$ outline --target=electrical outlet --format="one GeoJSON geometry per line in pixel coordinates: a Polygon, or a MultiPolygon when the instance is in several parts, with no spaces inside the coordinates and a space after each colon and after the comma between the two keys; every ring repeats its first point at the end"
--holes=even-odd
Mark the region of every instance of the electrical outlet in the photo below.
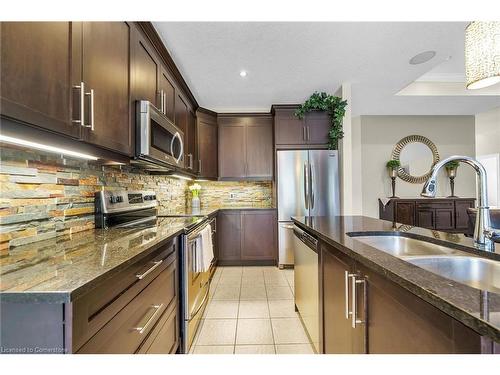
{"type": "Polygon", "coordinates": [[[229,193],[229,198],[231,199],[235,199],[236,198],[236,194],[234,193],[229,193]]]}

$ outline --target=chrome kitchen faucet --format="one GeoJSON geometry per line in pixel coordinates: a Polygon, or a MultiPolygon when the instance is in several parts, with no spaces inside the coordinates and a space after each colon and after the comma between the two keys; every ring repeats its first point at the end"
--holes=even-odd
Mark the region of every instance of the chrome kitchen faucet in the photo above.
{"type": "Polygon", "coordinates": [[[437,179],[437,175],[440,169],[450,161],[454,161],[463,162],[471,166],[476,171],[477,177],[477,197],[478,203],[474,234],[474,242],[479,248],[493,253],[495,246],[492,238],[500,234],[500,232],[496,231],[491,227],[490,210],[488,205],[487,186],[487,174],[483,165],[473,158],[465,156],[451,156],[433,165],[431,171],[431,175],[425,183],[421,195],[425,197],[433,198],[436,194],[437,179]]]}

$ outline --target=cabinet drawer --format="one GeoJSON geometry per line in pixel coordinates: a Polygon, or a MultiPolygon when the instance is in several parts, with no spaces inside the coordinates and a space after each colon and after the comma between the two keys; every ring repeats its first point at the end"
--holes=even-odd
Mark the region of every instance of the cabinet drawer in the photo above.
{"type": "Polygon", "coordinates": [[[155,327],[155,328],[144,342],[137,353],[142,354],[175,354],[178,347],[180,334],[179,331],[180,326],[179,321],[178,306],[176,305],[164,313],[155,327]]]}
{"type": "Polygon", "coordinates": [[[173,262],[162,272],[136,297],[110,321],[79,350],[78,353],[105,353],[128,354],[135,353],[150,333],[162,314],[176,305],[178,297],[177,286],[177,271],[176,262],[173,262]]]}
{"type": "Polygon", "coordinates": [[[454,207],[454,202],[452,201],[445,202],[441,201],[442,202],[437,201],[438,202],[434,201],[430,202],[426,202],[420,203],[422,202],[417,202],[417,209],[453,209],[454,207]]]}
{"type": "Polygon", "coordinates": [[[121,310],[165,269],[177,260],[176,254],[177,240],[167,241],[167,243],[103,283],[82,297],[73,302],[73,351],[77,350],[121,310]],[[138,275],[144,275],[140,279],[138,275]]]}

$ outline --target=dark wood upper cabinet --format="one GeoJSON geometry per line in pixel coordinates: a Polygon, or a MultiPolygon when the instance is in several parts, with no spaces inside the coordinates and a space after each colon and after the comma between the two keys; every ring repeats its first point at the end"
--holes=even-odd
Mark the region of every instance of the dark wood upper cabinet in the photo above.
{"type": "Polygon", "coordinates": [[[305,121],[294,116],[295,109],[289,108],[280,109],[276,108],[275,111],[274,121],[275,137],[275,145],[301,145],[306,144],[306,136],[305,121]]]}
{"type": "Polygon", "coordinates": [[[295,116],[295,111],[298,106],[284,105],[273,106],[274,120],[274,128],[275,146],[285,148],[293,146],[303,146],[298,148],[317,147],[323,148],[328,145],[329,139],[328,133],[330,128],[329,117],[327,113],[323,111],[313,111],[306,114],[303,120],[295,116]]]}
{"type": "Polygon", "coordinates": [[[329,116],[327,112],[321,111],[314,111],[306,114],[305,119],[306,132],[307,140],[307,144],[312,145],[324,145],[329,143],[329,133],[330,127],[329,116]]]}
{"type": "Polygon", "coordinates": [[[84,22],[83,27],[83,68],[82,81],[85,82],[87,102],[88,124],[84,131],[84,139],[90,143],[127,154],[132,154],[132,134],[130,90],[130,25],[125,22],[84,22]]]}
{"type": "Polygon", "coordinates": [[[217,118],[215,113],[208,113],[199,109],[197,112],[197,131],[198,157],[198,165],[200,177],[215,179],[218,177],[218,158],[217,160],[218,139],[217,118]]]}
{"type": "Polygon", "coordinates": [[[197,136],[196,125],[197,127],[196,117],[194,113],[190,110],[188,110],[187,121],[187,129],[185,135],[186,161],[187,165],[186,167],[190,172],[194,173],[198,173],[198,157],[197,136]]]}
{"type": "Polygon", "coordinates": [[[133,81],[133,94],[132,96],[134,101],[141,100],[147,100],[154,104],[158,108],[160,107],[159,84],[159,73],[161,69],[161,64],[156,52],[150,44],[145,35],[136,27],[134,27],[132,37],[131,46],[131,50],[133,57],[132,65],[133,81]]]}
{"type": "Polygon", "coordinates": [[[160,81],[159,84],[159,88],[160,102],[161,102],[160,106],[167,117],[173,122],[175,121],[175,101],[176,97],[175,86],[172,79],[165,68],[162,65],[159,77],[160,81]]]}
{"type": "Polygon", "coordinates": [[[272,179],[273,173],[272,118],[268,116],[257,115],[253,116],[249,115],[223,115],[218,117],[219,135],[219,178],[230,180],[247,179],[245,178],[268,180],[272,179]]]}
{"type": "Polygon", "coordinates": [[[218,143],[219,147],[219,178],[238,179],[243,179],[246,175],[246,153],[245,130],[245,123],[243,119],[234,118],[219,118],[218,122],[219,128],[219,139],[218,143]]]}
{"type": "Polygon", "coordinates": [[[272,139],[273,135],[272,126],[272,117],[255,117],[253,118],[249,118],[246,128],[246,177],[272,179],[273,173],[273,148],[272,139]]]}
{"type": "Polygon", "coordinates": [[[223,211],[218,213],[217,222],[218,261],[221,262],[237,260],[241,260],[241,216],[240,211],[223,211]]]}
{"type": "Polygon", "coordinates": [[[0,73],[1,89],[0,96],[0,102],[1,114],[34,125],[76,138],[80,138],[81,126],[71,120],[79,118],[79,113],[72,113],[72,104],[73,96],[78,97],[78,90],[71,87],[80,85],[79,75],[81,70],[81,24],[69,22],[0,22],[0,29],[1,40],[0,73]]]}
{"type": "Polygon", "coordinates": [[[241,216],[241,237],[241,260],[271,260],[276,259],[277,242],[276,233],[276,214],[275,210],[256,210],[252,211],[242,211],[241,216]]]}

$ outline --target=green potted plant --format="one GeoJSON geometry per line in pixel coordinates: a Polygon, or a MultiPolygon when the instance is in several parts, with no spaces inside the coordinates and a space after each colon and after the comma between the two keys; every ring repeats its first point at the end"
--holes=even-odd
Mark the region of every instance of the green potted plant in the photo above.
{"type": "Polygon", "coordinates": [[[304,118],[306,113],[317,110],[321,111],[325,111],[328,113],[330,122],[330,129],[328,134],[329,138],[329,150],[338,150],[338,141],[343,138],[344,134],[343,132],[342,121],[345,114],[345,109],[347,105],[347,101],[339,97],[328,94],[324,92],[314,92],[309,99],[306,100],[303,104],[299,106],[295,112],[295,116],[300,119],[304,118]]]}
{"type": "Polygon", "coordinates": [[[445,164],[445,168],[447,172],[447,174],[450,180],[451,195],[448,197],[452,198],[456,197],[454,193],[454,180],[456,176],[457,169],[459,165],[459,161],[454,160],[445,164]]]}
{"type": "Polygon", "coordinates": [[[389,160],[386,164],[387,170],[388,168],[389,175],[392,181],[391,180],[392,192],[392,196],[389,198],[398,198],[395,194],[395,184],[396,178],[398,174],[398,169],[399,169],[401,165],[399,160],[397,160],[391,159],[393,160],[389,160]]]}

